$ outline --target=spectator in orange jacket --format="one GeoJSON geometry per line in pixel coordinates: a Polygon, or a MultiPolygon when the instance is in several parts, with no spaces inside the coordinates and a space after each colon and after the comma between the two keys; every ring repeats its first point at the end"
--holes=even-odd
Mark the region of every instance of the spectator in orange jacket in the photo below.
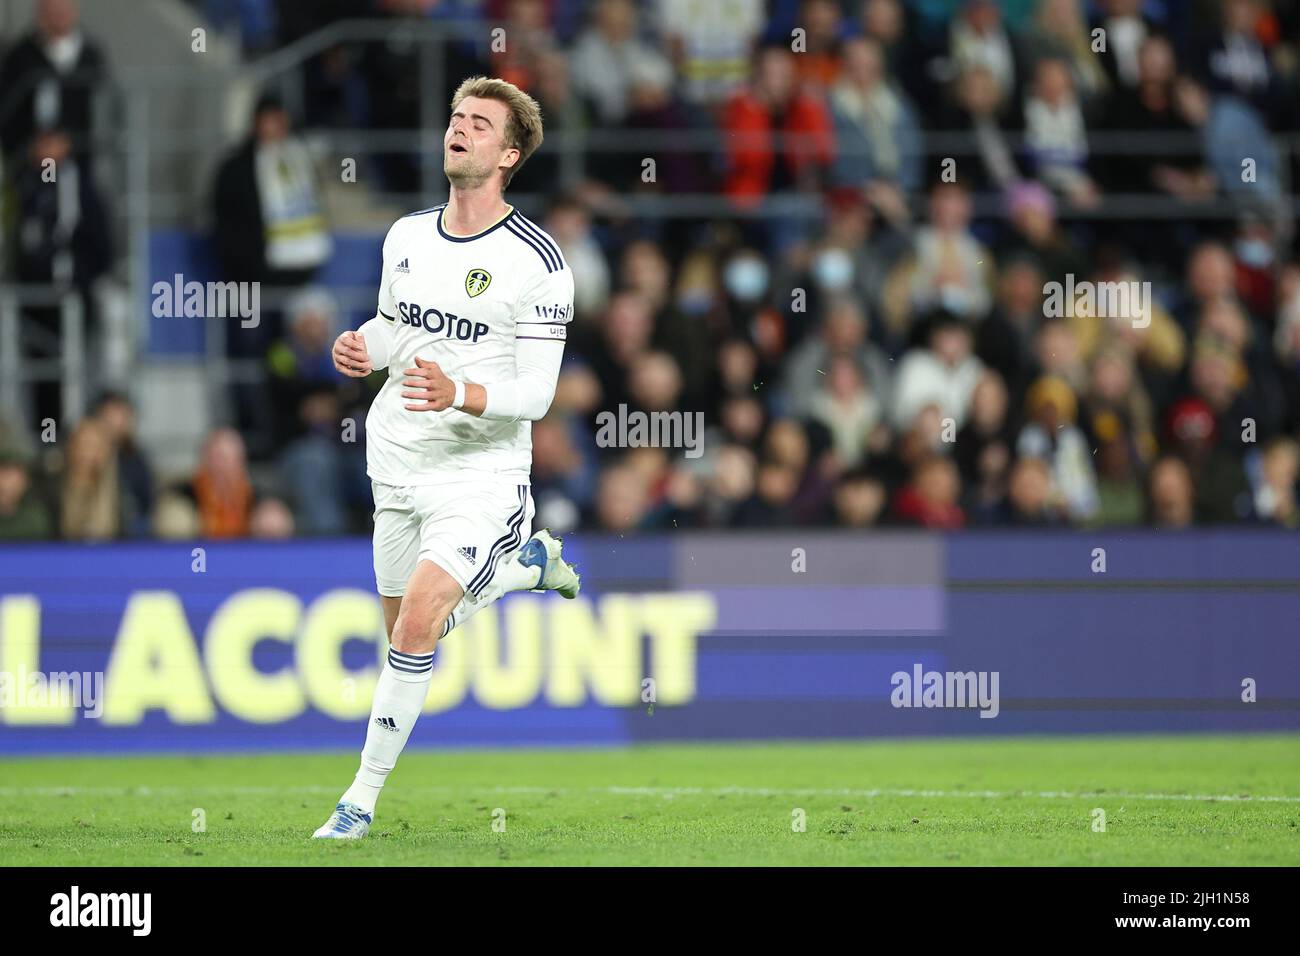
{"type": "Polygon", "coordinates": [[[833,127],[828,110],[819,99],[799,87],[792,51],[781,46],[765,47],[758,54],[751,83],[728,101],[723,110],[722,121],[728,153],[729,166],[724,189],[739,208],[753,208],[767,193],[820,188],[824,172],[833,160],[833,127]],[[778,144],[773,134],[788,138],[778,144]]]}

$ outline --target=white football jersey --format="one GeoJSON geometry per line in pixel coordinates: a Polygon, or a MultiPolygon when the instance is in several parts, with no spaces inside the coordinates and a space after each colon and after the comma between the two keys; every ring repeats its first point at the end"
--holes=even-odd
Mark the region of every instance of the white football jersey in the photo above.
{"type": "Polygon", "coordinates": [[[564,341],[573,312],[574,279],[556,244],[544,231],[514,210],[483,232],[471,237],[451,236],[442,227],[444,204],[399,218],[385,237],[378,311],[395,331],[387,377],[366,418],[368,474],[372,479],[397,486],[435,484],[448,478],[481,475],[528,483],[531,464],[531,422],[487,420],[450,408],[438,413],[405,410],[403,370],[415,367],[416,356],[437,363],[448,377],[485,386],[514,380],[516,338],[544,338],[564,341]]]}

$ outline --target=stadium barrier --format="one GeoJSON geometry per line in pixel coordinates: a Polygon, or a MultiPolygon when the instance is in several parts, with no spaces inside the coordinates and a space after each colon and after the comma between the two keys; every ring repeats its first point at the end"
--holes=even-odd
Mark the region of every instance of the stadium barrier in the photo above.
{"type": "MultiPolygon", "coordinates": [[[[656,740],[1300,729],[1300,535],[1226,530],[1220,533],[869,534],[680,534],[632,538],[572,535],[565,549],[584,572],[584,591],[574,602],[549,594],[517,594],[480,613],[440,644],[426,709],[412,740],[423,746],[616,744],[656,740]]],[[[9,545],[0,550],[0,753],[359,749],[385,641],[368,540],[332,539],[284,542],[9,545]]]]}

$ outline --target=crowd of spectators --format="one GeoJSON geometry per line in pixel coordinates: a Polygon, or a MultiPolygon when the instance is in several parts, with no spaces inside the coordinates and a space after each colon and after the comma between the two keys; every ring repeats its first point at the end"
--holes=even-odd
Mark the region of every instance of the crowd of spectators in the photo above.
{"type": "MultiPolygon", "coordinates": [[[[1157,3],[1138,0],[697,0],[542,0],[205,3],[207,12],[239,26],[250,56],[348,16],[430,16],[468,28],[447,59],[448,82],[479,71],[516,81],[540,100],[551,132],[622,129],[640,140],[636,154],[592,152],[578,181],[564,179],[559,151],[544,148],[514,179],[511,192],[551,197],[534,215],[559,244],[576,277],[576,315],[552,412],[532,428],[537,524],[618,532],[707,527],[1179,527],[1232,523],[1300,527],[1300,261],[1292,244],[1290,151],[1276,147],[1298,127],[1300,5],[1287,0],[1157,3]],[[706,435],[698,459],[673,448],[600,448],[595,417],[617,409],[703,415],[706,435]],[[1107,283],[1149,283],[1153,298],[1142,314],[1103,314],[1081,300],[1055,312],[1045,305],[1050,284],[1072,289],[1107,283]],[[629,201],[681,196],[720,198],[723,212],[662,218],[635,216],[629,201]],[[774,212],[773,199],[815,198],[814,217],[774,212]],[[510,39],[500,51],[490,41],[498,23],[510,39]],[[646,154],[657,160],[653,182],[643,175],[646,154]]],[[[257,354],[265,360],[263,441],[240,422],[209,435],[195,476],[160,491],[131,435],[129,403],[110,394],[70,439],[63,471],[39,489],[23,456],[0,450],[0,536],[333,534],[367,529],[362,418],[378,382],[346,383],[330,372],[327,353],[342,316],[313,267],[321,250],[292,277],[299,289],[257,354]]],[[[303,126],[416,128],[420,110],[416,58],[397,44],[367,51],[341,45],[309,63],[303,126]]],[[[257,151],[290,136],[282,105],[263,100],[249,141],[229,157],[217,179],[217,212],[245,207],[253,221],[217,238],[233,259],[257,251],[258,263],[226,269],[268,269],[266,249],[240,241],[241,229],[269,237],[257,200],[257,151]]],[[[375,159],[374,179],[390,192],[417,188],[419,157],[392,154],[375,159]]]]}

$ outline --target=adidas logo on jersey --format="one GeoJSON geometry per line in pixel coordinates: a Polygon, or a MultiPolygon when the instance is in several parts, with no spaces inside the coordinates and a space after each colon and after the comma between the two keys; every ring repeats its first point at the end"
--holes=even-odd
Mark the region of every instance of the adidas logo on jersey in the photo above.
{"type": "Polygon", "coordinates": [[[391,732],[397,732],[398,728],[392,717],[377,717],[374,722],[382,728],[391,732]]]}
{"type": "Polygon", "coordinates": [[[461,547],[457,549],[457,553],[473,564],[476,562],[476,547],[461,547]]]}
{"type": "Polygon", "coordinates": [[[396,266],[394,271],[409,274],[410,271],[409,266],[409,258],[403,260],[396,266]]]}

